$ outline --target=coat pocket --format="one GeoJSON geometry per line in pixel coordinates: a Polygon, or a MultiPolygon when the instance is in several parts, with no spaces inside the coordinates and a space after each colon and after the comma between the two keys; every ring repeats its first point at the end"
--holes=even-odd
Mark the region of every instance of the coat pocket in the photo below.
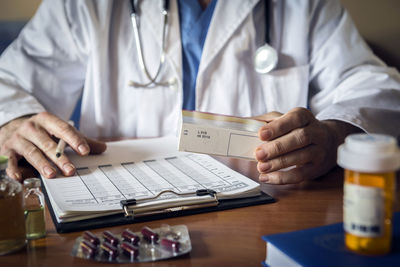
{"type": "Polygon", "coordinates": [[[309,83],[309,65],[303,65],[294,67],[276,70],[264,75],[260,75],[263,89],[264,102],[267,108],[268,112],[275,111],[285,113],[296,107],[307,107],[307,103],[309,83]]]}

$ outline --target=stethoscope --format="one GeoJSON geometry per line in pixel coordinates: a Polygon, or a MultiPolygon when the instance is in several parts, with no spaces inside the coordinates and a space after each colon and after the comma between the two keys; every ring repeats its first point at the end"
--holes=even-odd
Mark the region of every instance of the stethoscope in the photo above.
{"type": "Polygon", "coordinates": [[[133,26],[136,48],[137,53],[139,61],[140,67],[148,79],[149,81],[146,83],[141,83],[130,80],[128,84],[131,86],[138,88],[151,88],[157,86],[171,86],[175,84],[175,81],[171,81],[161,82],[157,81],[160,74],[161,69],[165,62],[166,52],[166,34],[168,22],[169,6],[169,0],[164,0],[163,3],[162,16],[163,14],[163,28],[161,50],[160,57],[160,61],[155,75],[152,77],[145,63],[143,55],[143,51],[141,45],[141,40],[138,28],[138,21],[139,17],[136,8],[135,4],[135,0],[131,0],[131,21],[133,26]]]}
{"type": "MultiPolygon", "coordinates": [[[[143,52],[141,44],[141,40],[138,28],[138,22],[139,16],[135,4],[135,0],[131,0],[131,20],[133,28],[137,54],[140,66],[143,72],[149,81],[146,83],[141,83],[130,80],[128,85],[138,88],[152,88],[156,86],[162,86],[166,87],[174,85],[176,82],[175,80],[162,82],[158,81],[161,69],[165,62],[166,52],[166,35],[168,23],[169,7],[169,0],[163,0],[163,7],[162,11],[163,19],[163,28],[160,61],[155,75],[151,76],[143,57],[143,52]]],[[[255,72],[262,74],[266,74],[272,70],[277,66],[278,56],[276,49],[269,45],[270,40],[269,33],[269,12],[270,0],[265,0],[265,43],[257,49],[253,59],[255,72]]]]}
{"type": "Polygon", "coordinates": [[[265,74],[271,71],[276,68],[278,61],[278,54],[275,48],[269,45],[270,41],[270,33],[269,29],[270,29],[269,25],[270,25],[269,19],[270,15],[270,1],[266,0],[264,4],[265,6],[265,43],[257,49],[253,59],[255,71],[261,74],[265,74]]]}

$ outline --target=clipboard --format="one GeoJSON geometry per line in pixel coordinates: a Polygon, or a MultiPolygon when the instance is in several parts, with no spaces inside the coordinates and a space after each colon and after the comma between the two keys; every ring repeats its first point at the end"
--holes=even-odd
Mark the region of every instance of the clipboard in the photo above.
{"type": "MultiPolygon", "coordinates": [[[[162,211],[142,216],[127,216],[127,212],[122,205],[121,209],[121,213],[117,214],[71,222],[58,222],[46,190],[42,182],[42,192],[44,193],[49,212],[51,216],[56,229],[57,233],[64,233],[80,231],[91,229],[136,223],[154,220],[166,219],[167,218],[190,215],[209,212],[219,211],[250,206],[270,203],[274,203],[276,200],[269,195],[261,191],[260,195],[253,197],[218,200],[217,205],[209,205],[202,207],[194,207],[186,209],[174,208],[176,209],[166,209],[162,211]]],[[[130,203],[127,203],[129,207],[130,203]]]]}

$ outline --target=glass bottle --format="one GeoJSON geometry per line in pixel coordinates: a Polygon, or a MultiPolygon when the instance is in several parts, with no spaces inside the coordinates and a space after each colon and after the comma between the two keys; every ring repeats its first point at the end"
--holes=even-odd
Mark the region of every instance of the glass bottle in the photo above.
{"type": "Polygon", "coordinates": [[[0,233],[0,255],[4,255],[22,248],[25,246],[26,242],[23,199],[22,185],[18,182],[10,178],[6,175],[6,171],[8,160],[7,156],[0,156],[0,233]]]}
{"type": "Polygon", "coordinates": [[[338,154],[338,164],[345,169],[344,196],[344,218],[345,240],[347,248],[355,252],[368,255],[380,255],[388,253],[391,249],[392,229],[392,221],[393,207],[395,196],[395,172],[400,166],[400,151],[397,146],[395,138],[383,135],[376,135],[359,134],[347,136],[344,144],[339,147],[338,154]]]}
{"type": "Polygon", "coordinates": [[[26,235],[27,239],[36,239],[44,237],[46,235],[45,220],[44,211],[45,213],[45,207],[44,196],[40,189],[41,181],[37,178],[30,178],[25,180],[24,179],[25,194],[24,198],[25,208],[25,213],[26,235]]]}

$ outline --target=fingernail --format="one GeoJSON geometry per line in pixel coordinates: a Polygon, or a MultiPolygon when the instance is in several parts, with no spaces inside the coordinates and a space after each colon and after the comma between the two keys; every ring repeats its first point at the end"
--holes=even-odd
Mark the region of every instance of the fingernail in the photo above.
{"type": "Polygon", "coordinates": [[[265,172],[269,170],[270,168],[271,170],[271,164],[267,162],[261,162],[263,163],[259,163],[259,169],[261,172],[265,172]]]}
{"type": "Polygon", "coordinates": [[[74,172],[75,170],[74,166],[70,163],[66,163],[63,165],[63,169],[65,173],[70,174],[74,172]]]}
{"type": "Polygon", "coordinates": [[[43,171],[47,177],[53,176],[55,174],[55,170],[52,168],[48,166],[45,166],[43,170],[43,171]]]}
{"type": "Polygon", "coordinates": [[[262,136],[260,137],[264,140],[268,140],[272,135],[272,132],[269,130],[263,130],[260,135],[262,136]]]}
{"type": "Polygon", "coordinates": [[[270,182],[268,181],[270,180],[268,175],[262,174],[264,175],[260,175],[259,178],[260,182],[266,183],[270,182]]]}
{"type": "Polygon", "coordinates": [[[256,158],[257,160],[261,160],[265,158],[266,155],[263,149],[261,148],[257,148],[256,151],[256,158]]]}
{"type": "Polygon", "coordinates": [[[78,149],[81,154],[85,155],[89,153],[89,147],[87,145],[83,144],[82,144],[78,146],[78,149]]]}

